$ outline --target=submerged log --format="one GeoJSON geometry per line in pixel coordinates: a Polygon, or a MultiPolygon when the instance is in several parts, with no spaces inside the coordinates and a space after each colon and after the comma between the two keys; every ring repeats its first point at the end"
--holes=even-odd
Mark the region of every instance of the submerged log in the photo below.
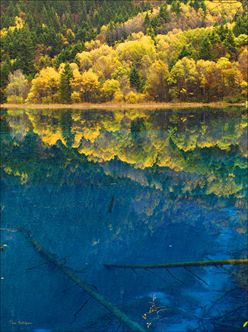
{"type": "Polygon", "coordinates": [[[31,233],[24,229],[20,228],[19,230],[24,234],[26,238],[31,244],[36,251],[47,261],[55,266],[74,283],[82,289],[111,313],[122,323],[126,325],[131,331],[140,332],[145,332],[145,329],[139,324],[133,321],[124,313],[120,309],[110,302],[102,295],[88,283],[77,276],[73,271],[73,270],[66,266],[56,258],[56,256],[48,251],[39,243],[32,237],[31,233]]]}
{"type": "Polygon", "coordinates": [[[233,265],[248,265],[248,259],[230,259],[226,260],[219,260],[201,261],[181,262],[175,263],[153,264],[104,264],[105,267],[109,268],[130,269],[166,269],[170,268],[187,267],[197,267],[212,266],[233,265]]]}

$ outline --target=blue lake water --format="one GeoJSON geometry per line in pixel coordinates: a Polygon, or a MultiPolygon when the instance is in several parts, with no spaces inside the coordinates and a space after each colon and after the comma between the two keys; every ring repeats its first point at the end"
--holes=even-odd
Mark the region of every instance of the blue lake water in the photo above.
{"type": "Polygon", "coordinates": [[[108,269],[103,265],[114,263],[139,264],[156,264],[169,262],[210,260],[247,257],[247,113],[241,108],[234,107],[225,110],[213,109],[161,110],[152,111],[130,110],[126,111],[92,110],[1,110],[1,332],[29,331],[44,332],[102,332],[129,331],[98,303],[92,299],[35,250],[19,229],[23,227],[47,250],[116,305],[132,319],[149,331],[164,332],[204,331],[227,332],[244,331],[243,324],[248,320],[247,303],[247,268],[238,266],[180,268],[151,270],[125,269],[108,269]]]}

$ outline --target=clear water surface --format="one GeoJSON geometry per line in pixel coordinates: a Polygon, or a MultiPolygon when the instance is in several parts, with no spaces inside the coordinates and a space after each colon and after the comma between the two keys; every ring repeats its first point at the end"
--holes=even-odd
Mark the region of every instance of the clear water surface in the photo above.
{"type": "Polygon", "coordinates": [[[229,266],[220,267],[160,269],[156,270],[108,269],[102,264],[109,263],[147,264],[247,257],[247,119],[245,110],[234,107],[226,110],[212,109],[162,110],[152,111],[130,110],[126,111],[92,110],[1,110],[1,332],[29,331],[44,332],[102,332],[129,331],[110,314],[37,252],[18,229],[22,225],[47,250],[116,305],[132,319],[150,331],[162,332],[207,331],[244,331],[243,324],[248,319],[247,308],[247,287],[246,268],[229,266]]]}

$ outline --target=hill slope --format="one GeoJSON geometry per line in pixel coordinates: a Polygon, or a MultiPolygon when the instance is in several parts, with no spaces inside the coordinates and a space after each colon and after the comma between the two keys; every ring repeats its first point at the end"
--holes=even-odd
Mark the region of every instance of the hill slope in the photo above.
{"type": "Polygon", "coordinates": [[[229,100],[238,101],[246,98],[247,80],[247,37],[248,16],[245,9],[246,1],[210,1],[198,0],[136,1],[132,0],[122,1],[79,0],[75,1],[26,1],[22,0],[8,1],[2,0],[1,5],[1,101],[20,102],[24,101],[41,103],[50,102],[89,102],[118,101],[137,102],[145,100],[166,101],[196,101],[229,100]]]}

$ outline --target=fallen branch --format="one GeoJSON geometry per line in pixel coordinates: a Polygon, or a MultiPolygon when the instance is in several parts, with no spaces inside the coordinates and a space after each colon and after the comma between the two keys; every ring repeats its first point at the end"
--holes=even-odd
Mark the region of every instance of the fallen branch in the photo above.
{"type": "Polygon", "coordinates": [[[73,322],[76,320],[78,315],[87,304],[89,302],[90,298],[90,296],[80,307],[74,314],[74,316],[73,314],[74,318],[73,322]]]}
{"type": "Polygon", "coordinates": [[[209,284],[203,279],[189,269],[190,268],[185,267],[183,268],[197,279],[202,282],[206,285],[209,286],[209,284]]]}
{"type": "Polygon", "coordinates": [[[21,228],[20,231],[24,234],[27,239],[32,245],[35,250],[45,259],[52,264],[56,266],[58,270],[59,270],[64,274],[77,285],[103,306],[117,318],[121,322],[127,326],[131,331],[141,332],[145,332],[145,330],[142,326],[135,322],[130,319],[126,314],[121,311],[114,305],[110,302],[102,295],[98,292],[89,284],[74,274],[73,270],[66,266],[62,263],[56,259],[55,255],[45,250],[42,245],[37,242],[28,231],[21,228]]]}
{"type": "Polygon", "coordinates": [[[232,265],[248,265],[248,259],[230,259],[228,260],[219,260],[203,261],[181,262],[175,263],[153,264],[105,264],[103,265],[107,268],[134,269],[165,269],[169,268],[188,267],[192,267],[200,266],[202,267],[207,266],[211,266],[232,265]]]}
{"type": "Polygon", "coordinates": [[[180,284],[185,285],[183,281],[179,279],[171,272],[170,272],[168,268],[165,268],[168,274],[173,278],[180,283],[180,284]]]}

